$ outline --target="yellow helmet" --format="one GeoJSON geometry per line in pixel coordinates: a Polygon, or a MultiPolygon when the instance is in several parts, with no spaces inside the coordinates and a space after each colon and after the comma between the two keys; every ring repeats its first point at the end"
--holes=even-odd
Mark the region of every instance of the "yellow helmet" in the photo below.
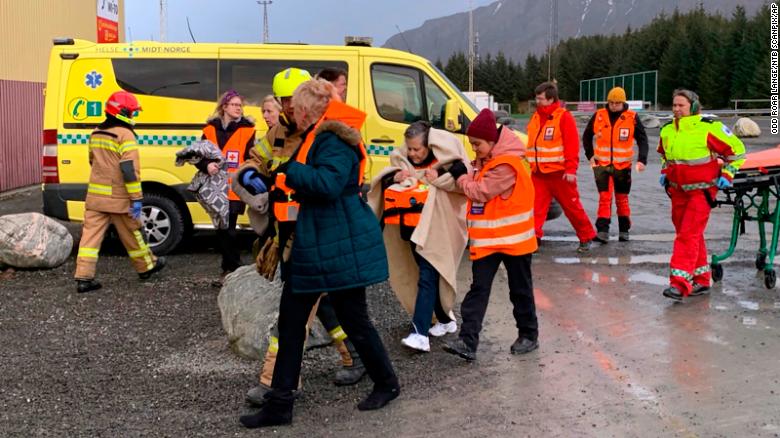
{"type": "Polygon", "coordinates": [[[305,70],[296,68],[288,68],[274,75],[272,88],[274,96],[278,98],[287,97],[291,97],[299,85],[311,79],[312,78],[309,72],[305,70]]]}

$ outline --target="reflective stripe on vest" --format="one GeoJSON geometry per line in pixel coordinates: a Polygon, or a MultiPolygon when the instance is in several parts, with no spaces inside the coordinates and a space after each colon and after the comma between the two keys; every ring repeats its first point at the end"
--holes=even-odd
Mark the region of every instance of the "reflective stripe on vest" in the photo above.
{"type": "MultiPolygon", "coordinates": [[[[237,129],[228,140],[225,145],[221,147],[222,153],[227,162],[228,184],[228,197],[230,200],[239,201],[240,199],[238,195],[232,191],[232,178],[244,161],[247,144],[255,133],[255,127],[243,126],[237,129]]],[[[210,124],[203,128],[203,133],[207,139],[219,147],[216,134],[216,130],[214,126],[210,124]]]]}
{"type": "Polygon", "coordinates": [[[528,145],[526,156],[532,171],[539,171],[543,173],[548,173],[565,169],[564,164],[565,160],[562,133],[560,127],[560,121],[562,116],[566,111],[562,108],[557,108],[543,124],[539,113],[535,112],[531,118],[528,127],[528,145]]]}
{"type": "Polygon", "coordinates": [[[534,227],[533,208],[533,189],[530,178],[521,158],[513,156],[499,156],[490,161],[478,174],[474,180],[480,181],[488,171],[501,164],[511,165],[517,175],[515,185],[509,198],[504,199],[499,195],[483,204],[469,200],[467,219],[470,259],[475,260],[497,252],[512,255],[520,255],[529,254],[537,250],[537,245],[534,227]]]}
{"type": "MultiPolygon", "coordinates": [[[[312,145],[316,136],[317,130],[321,123],[328,120],[337,120],[359,131],[365,121],[366,114],[358,109],[339,101],[331,100],[323,115],[316,123],[302,143],[295,154],[297,162],[305,165],[312,145]]],[[[286,201],[276,201],[273,205],[273,209],[276,220],[282,222],[296,221],[300,204],[292,199],[294,191],[286,186],[286,174],[277,174],[275,188],[282,190],[286,196],[286,201]]],[[[367,153],[364,145],[361,141],[358,146],[360,157],[357,182],[359,187],[364,181],[367,153]]]]}
{"type": "Polygon", "coordinates": [[[603,166],[613,165],[617,169],[622,169],[630,167],[633,157],[633,148],[636,113],[630,110],[624,111],[616,120],[613,127],[607,109],[603,108],[596,112],[593,129],[595,137],[594,157],[598,165],[603,166]]]}

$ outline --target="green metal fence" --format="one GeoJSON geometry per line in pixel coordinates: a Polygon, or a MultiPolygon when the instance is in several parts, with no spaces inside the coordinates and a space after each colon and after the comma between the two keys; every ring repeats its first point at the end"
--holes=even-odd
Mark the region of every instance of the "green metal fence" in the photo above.
{"type": "Polygon", "coordinates": [[[631,73],[583,80],[580,81],[580,88],[579,101],[605,101],[608,93],[610,89],[616,86],[620,86],[624,88],[626,92],[628,100],[639,100],[647,102],[651,102],[652,106],[657,107],[658,81],[658,70],[631,73]]]}

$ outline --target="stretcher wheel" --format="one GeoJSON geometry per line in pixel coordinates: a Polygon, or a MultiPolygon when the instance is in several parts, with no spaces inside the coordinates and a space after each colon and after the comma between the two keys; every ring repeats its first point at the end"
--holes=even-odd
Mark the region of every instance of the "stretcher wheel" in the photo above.
{"type": "Polygon", "coordinates": [[[723,276],[723,269],[722,265],[718,264],[711,264],[712,277],[713,281],[718,282],[722,280],[723,276]]]}
{"type": "Polygon", "coordinates": [[[755,266],[757,270],[763,270],[766,265],[766,259],[767,255],[762,253],[760,253],[756,255],[755,266]]]}
{"type": "Polygon", "coordinates": [[[769,289],[773,289],[775,287],[776,283],[776,274],[774,270],[769,270],[771,271],[765,271],[764,280],[765,287],[769,289]]]}

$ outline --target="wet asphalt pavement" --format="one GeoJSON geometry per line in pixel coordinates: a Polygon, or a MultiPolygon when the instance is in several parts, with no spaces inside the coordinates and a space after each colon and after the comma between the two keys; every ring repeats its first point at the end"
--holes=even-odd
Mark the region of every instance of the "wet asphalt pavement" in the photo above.
{"type": "MultiPolygon", "coordinates": [[[[482,437],[486,436],[707,437],[780,436],[780,292],[766,289],[752,264],[758,244],[755,224],[750,222],[734,256],[724,263],[725,277],[709,295],[674,304],[659,294],[666,284],[673,232],[669,218],[669,201],[658,185],[658,156],[651,151],[648,171],[634,175],[632,242],[618,243],[615,222],[610,244],[594,246],[590,254],[578,256],[571,228],[563,217],[547,223],[542,247],[534,260],[534,282],[540,325],[540,350],[521,357],[508,354],[515,335],[504,271],[498,272],[476,363],[466,363],[441,351],[442,340],[432,340],[431,354],[411,354],[399,345],[409,322],[385,284],[370,289],[370,309],[403,384],[402,396],[382,411],[359,413],[354,406],[371,388],[367,380],[351,388],[334,388],[329,379],[338,366],[336,352],[327,348],[306,352],[303,376],[305,395],[296,406],[293,426],[259,431],[246,431],[237,424],[238,415],[249,410],[243,403],[243,392],[254,384],[259,363],[237,358],[227,348],[211,283],[217,273],[218,260],[209,237],[195,237],[187,248],[169,257],[170,265],[157,280],[138,282],[124,256],[114,247],[104,252],[97,268],[105,289],[95,294],[76,295],[72,278],[74,259],[51,271],[0,272],[0,279],[0,436],[317,436],[482,437]]],[[[707,233],[709,249],[719,252],[727,247],[732,211],[725,207],[714,210],[707,233]]],[[[0,200],[0,214],[38,210],[41,196],[33,191],[0,200]]],[[[594,219],[597,195],[590,170],[582,164],[578,176],[585,209],[594,219]]],[[[461,300],[470,282],[470,263],[464,259],[459,275],[461,300]]],[[[780,141],[767,137],[748,142],[750,151],[763,149],[780,141]]],[[[650,130],[651,150],[657,142],[657,130],[650,130]]]]}

